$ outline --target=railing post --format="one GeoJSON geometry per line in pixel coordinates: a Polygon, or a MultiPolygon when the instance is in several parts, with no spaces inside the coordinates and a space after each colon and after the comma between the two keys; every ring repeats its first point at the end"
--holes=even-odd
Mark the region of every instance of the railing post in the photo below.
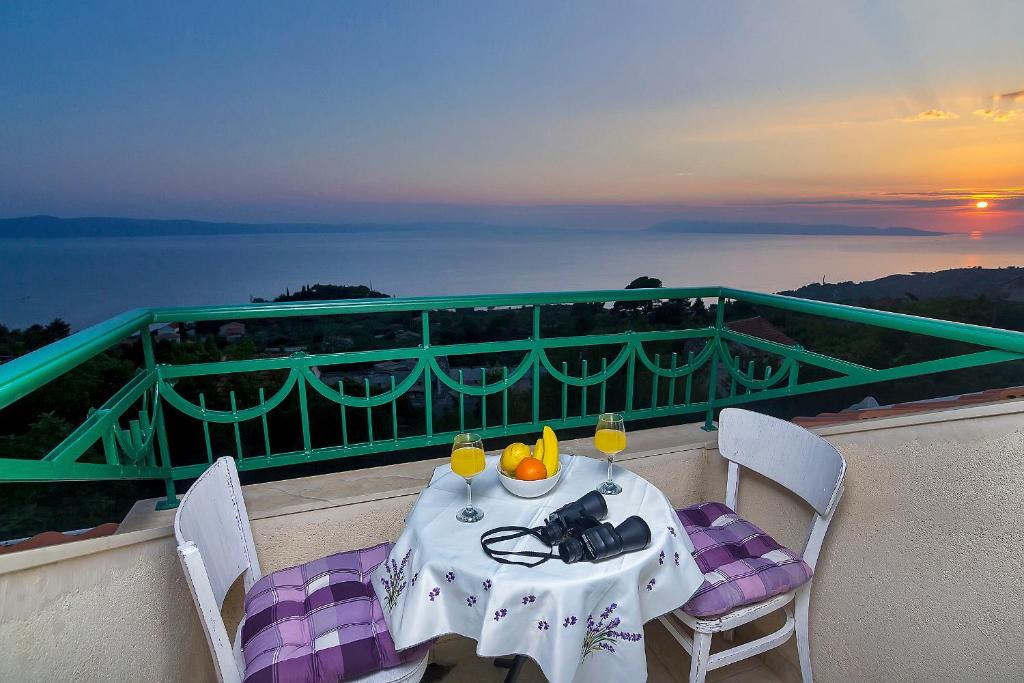
{"type": "Polygon", "coordinates": [[[718,367],[719,361],[718,347],[721,339],[721,331],[724,325],[725,297],[719,296],[716,308],[715,331],[712,341],[713,346],[710,361],[710,370],[706,417],[703,431],[716,431],[718,427],[714,426],[714,411],[717,394],[718,367]]]}
{"type": "MultiPolygon", "coordinates": [[[[432,395],[432,385],[433,373],[431,365],[428,361],[424,369],[423,379],[424,383],[425,425],[425,432],[428,439],[433,436],[433,418],[432,395]]],[[[424,357],[429,361],[431,357],[429,353],[430,345],[429,315],[427,310],[423,310],[421,316],[422,327],[421,346],[424,352],[424,357]]]]}
{"type": "Polygon", "coordinates": [[[536,355],[534,359],[532,395],[532,421],[535,425],[540,422],[540,379],[541,375],[540,370],[540,352],[541,348],[540,333],[540,305],[534,305],[532,312],[533,323],[532,326],[532,338],[536,355]]]}
{"type": "MultiPolygon", "coordinates": [[[[170,457],[169,445],[167,439],[166,431],[162,409],[158,417],[156,426],[157,432],[157,437],[161,459],[161,466],[165,469],[167,474],[164,479],[165,489],[166,495],[165,499],[157,502],[155,508],[158,510],[164,510],[178,508],[179,502],[176,493],[170,457]]],[[[158,395],[157,400],[160,400],[158,395]]]]}
{"type": "Polygon", "coordinates": [[[160,466],[166,473],[164,481],[166,495],[164,499],[157,502],[155,508],[159,510],[173,509],[178,507],[179,501],[176,494],[175,483],[173,477],[170,453],[162,407],[162,400],[159,389],[161,380],[156,374],[156,365],[152,339],[148,322],[140,328],[140,336],[142,347],[144,364],[147,372],[154,373],[154,400],[153,407],[155,419],[154,429],[156,429],[157,445],[160,455],[160,466]]]}
{"type": "MultiPolygon", "coordinates": [[[[626,386],[625,406],[624,411],[628,418],[633,409],[635,382],[635,371],[636,349],[632,342],[626,342],[629,346],[629,357],[627,363],[626,386]]],[[[635,330],[630,330],[628,334],[633,334],[635,330]]]]}

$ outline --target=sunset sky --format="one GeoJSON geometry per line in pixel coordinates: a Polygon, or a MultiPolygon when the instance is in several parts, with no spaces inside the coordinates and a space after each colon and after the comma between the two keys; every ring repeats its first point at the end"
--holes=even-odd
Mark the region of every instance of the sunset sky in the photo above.
{"type": "Polygon", "coordinates": [[[899,225],[961,231],[1024,229],[1024,2],[677,2],[633,4],[616,2],[212,3],[6,2],[0,8],[0,218],[39,213],[257,221],[460,220],[611,228],[640,227],[669,217],[899,225]]]}

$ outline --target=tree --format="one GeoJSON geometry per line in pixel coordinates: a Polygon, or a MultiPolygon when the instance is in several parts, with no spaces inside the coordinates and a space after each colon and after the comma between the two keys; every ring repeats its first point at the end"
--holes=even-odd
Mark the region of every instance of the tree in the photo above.
{"type": "Polygon", "coordinates": [[[317,283],[311,286],[303,284],[300,291],[293,294],[287,288],[285,294],[275,297],[274,302],[325,300],[351,299],[366,298],[389,298],[389,295],[380,292],[363,285],[352,286],[348,285],[335,285],[317,283]]]}
{"type": "MultiPolygon", "coordinates": [[[[654,302],[649,300],[647,301],[617,301],[613,306],[613,310],[623,313],[642,314],[648,314],[654,309],[654,302]]],[[[627,285],[624,289],[658,289],[663,287],[663,283],[660,279],[649,276],[641,276],[636,278],[627,285]]]]}
{"type": "Polygon", "coordinates": [[[660,288],[663,288],[663,283],[660,279],[649,276],[641,276],[636,278],[627,285],[624,289],[660,288]]]}

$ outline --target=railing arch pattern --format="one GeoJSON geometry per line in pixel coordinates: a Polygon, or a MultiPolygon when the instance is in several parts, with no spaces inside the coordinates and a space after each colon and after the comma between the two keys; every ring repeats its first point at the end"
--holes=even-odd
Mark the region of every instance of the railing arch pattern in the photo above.
{"type": "Polygon", "coordinates": [[[0,481],[103,479],[163,479],[168,487],[167,507],[176,504],[174,482],[198,476],[214,458],[209,425],[232,425],[239,469],[248,470],[436,445],[450,441],[453,431],[436,431],[434,391],[443,389],[457,397],[459,428],[467,426],[466,397],[477,400],[472,428],[488,437],[535,432],[543,422],[559,428],[588,426],[605,407],[612,380],[623,381],[626,418],[635,419],[703,414],[706,428],[713,429],[714,411],[726,406],[1024,359],[1024,333],[719,287],[364,300],[135,310],[0,366],[0,410],[114,344],[139,334],[146,366],[112,398],[90,414],[74,432],[39,460],[0,457],[0,481]],[[420,345],[404,348],[220,361],[182,365],[156,364],[149,329],[154,323],[417,311],[421,319],[420,345]],[[721,313],[727,299],[972,344],[982,350],[929,361],[879,369],[730,330],[721,313]],[[547,338],[541,335],[541,309],[547,305],[708,298],[718,303],[714,325],[692,329],[620,332],[547,338]],[[523,339],[440,345],[430,344],[431,312],[494,307],[526,308],[532,310],[532,334],[523,339]],[[280,386],[258,388],[259,403],[238,408],[234,390],[230,392],[230,409],[209,409],[201,392],[196,404],[174,386],[182,379],[283,370],[280,386]],[[173,465],[164,423],[167,407],[202,424],[206,463],[173,465]],[[398,381],[394,373],[382,386],[365,377],[361,393],[348,392],[340,379],[336,389],[319,377],[316,367],[368,365],[385,361],[405,361],[407,370],[398,381]],[[267,417],[293,395],[298,399],[303,447],[298,451],[272,452],[267,417]],[[342,438],[334,446],[312,446],[308,389],[337,406],[342,438]],[[400,433],[397,402],[418,387],[423,396],[423,429],[418,433],[400,433]],[[583,357],[577,375],[551,358],[552,351],[613,348],[611,358],[601,355],[596,369],[583,357]],[[451,372],[453,358],[484,356],[522,354],[512,368],[504,363],[473,368],[468,381],[465,366],[451,372]],[[560,416],[540,414],[541,378],[560,387],[560,416]],[[524,382],[533,408],[527,420],[512,420],[508,397],[524,382]],[[244,452],[239,425],[257,420],[262,430],[262,453],[244,452]],[[363,441],[350,440],[349,423],[353,409],[364,413],[369,432],[363,441]],[[729,345],[741,345],[774,359],[746,365],[729,345]],[[390,409],[390,433],[373,435],[374,410],[390,409]],[[677,345],[689,342],[691,348],[652,355],[646,345],[658,343],[677,345]],[[807,380],[799,371],[804,367],[820,368],[834,376],[807,380]],[[488,414],[488,398],[501,396],[500,420],[488,414]],[[98,443],[105,462],[85,462],[82,457],[98,443]],[[638,372],[650,380],[650,397],[638,396],[638,372]],[[581,395],[578,409],[569,410],[570,387],[581,395]],[[698,374],[705,394],[694,396],[698,374]]]}

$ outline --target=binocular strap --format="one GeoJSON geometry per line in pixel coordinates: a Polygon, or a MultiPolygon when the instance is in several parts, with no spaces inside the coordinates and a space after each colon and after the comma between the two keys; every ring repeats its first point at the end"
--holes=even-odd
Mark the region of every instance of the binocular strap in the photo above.
{"type": "Polygon", "coordinates": [[[544,542],[540,532],[543,527],[536,527],[532,528],[511,526],[493,528],[481,534],[481,544],[484,551],[490,558],[499,563],[529,567],[535,567],[556,556],[553,549],[546,553],[542,552],[526,550],[520,551],[510,551],[498,550],[490,547],[494,544],[505,542],[530,535],[544,542]],[[538,558],[533,561],[506,559],[510,556],[529,558],[538,558]],[[499,536],[494,534],[506,534],[499,536]]]}

